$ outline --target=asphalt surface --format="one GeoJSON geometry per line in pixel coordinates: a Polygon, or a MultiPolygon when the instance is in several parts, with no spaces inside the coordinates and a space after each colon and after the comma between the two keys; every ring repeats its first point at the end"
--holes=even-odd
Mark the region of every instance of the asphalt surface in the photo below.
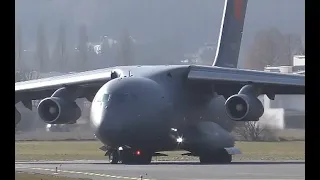
{"type": "Polygon", "coordinates": [[[102,180],[114,179],[151,180],[216,180],[234,180],[238,179],[281,180],[287,179],[296,180],[305,179],[305,161],[248,161],[244,162],[240,161],[227,165],[200,165],[199,162],[154,162],[148,165],[126,165],[120,164],[112,165],[105,161],[81,160],[76,161],[49,161],[27,162],[16,162],[16,171],[21,171],[48,174],[55,174],[61,176],[95,179],[102,180]]]}

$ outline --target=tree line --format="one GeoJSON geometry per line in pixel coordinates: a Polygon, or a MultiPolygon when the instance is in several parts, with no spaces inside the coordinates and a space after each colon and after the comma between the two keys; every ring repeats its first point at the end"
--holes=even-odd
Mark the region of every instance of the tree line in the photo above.
{"type": "Polygon", "coordinates": [[[58,35],[51,54],[50,52],[44,23],[40,23],[37,30],[36,45],[35,50],[29,51],[27,47],[23,47],[22,27],[18,24],[16,25],[15,34],[15,61],[16,81],[22,81],[27,80],[30,78],[37,78],[40,76],[35,76],[35,72],[39,73],[59,72],[63,73],[72,72],[78,72],[117,65],[129,65],[133,63],[133,43],[128,33],[124,33],[124,35],[113,49],[109,48],[108,39],[95,45],[89,42],[87,28],[85,25],[81,25],[78,29],[78,36],[76,45],[73,47],[67,42],[66,29],[66,24],[61,21],[58,31],[58,35]],[[100,49],[99,53],[93,50],[98,45],[100,49]],[[116,63],[109,63],[116,60],[116,63]],[[33,75],[29,75],[32,71],[33,75]]]}
{"type": "MultiPolygon", "coordinates": [[[[71,45],[67,43],[66,24],[62,21],[57,30],[58,35],[55,43],[53,47],[52,53],[50,53],[45,27],[43,23],[39,23],[37,32],[35,52],[30,53],[30,59],[24,57],[26,47],[23,47],[22,38],[22,28],[18,23],[16,26],[15,35],[15,47],[16,81],[22,81],[30,79],[39,78],[39,73],[45,73],[54,71],[63,73],[72,72],[76,72],[120,65],[126,65],[145,64],[149,65],[164,64],[180,64],[186,53],[181,50],[178,40],[173,38],[164,39],[160,42],[145,44],[136,44],[128,31],[124,31],[123,36],[112,45],[110,45],[110,39],[102,37],[99,46],[92,45],[89,39],[87,28],[85,25],[79,25],[77,34],[78,38],[75,47],[70,48],[71,45]],[[28,65],[31,58],[34,62],[33,66],[28,65]],[[97,46],[99,49],[95,49],[97,46]]],[[[244,68],[251,69],[262,70],[267,66],[292,65],[292,60],[294,55],[305,53],[304,36],[296,34],[284,33],[280,32],[277,28],[264,29],[256,33],[253,41],[245,56],[244,68]]],[[[214,52],[209,55],[202,63],[207,64],[212,64],[214,52]]]]}

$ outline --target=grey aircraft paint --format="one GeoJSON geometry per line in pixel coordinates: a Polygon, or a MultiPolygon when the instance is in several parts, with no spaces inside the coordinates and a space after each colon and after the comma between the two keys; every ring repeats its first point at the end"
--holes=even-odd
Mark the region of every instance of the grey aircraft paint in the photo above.
{"type": "MultiPolygon", "coordinates": [[[[21,101],[28,108],[31,100],[42,99],[38,107],[38,111],[41,118],[48,123],[59,124],[75,123],[80,114],[74,100],[78,98],[86,98],[92,102],[90,121],[93,131],[98,139],[105,144],[104,148],[112,159],[111,163],[117,163],[120,152],[127,152],[127,149],[138,150],[140,158],[140,149],[145,154],[151,155],[156,151],[182,149],[189,151],[192,155],[199,156],[201,162],[227,162],[231,161],[230,155],[238,152],[234,145],[234,140],[230,133],[236,120],[247,121],[257,121],[263,112],[263,107],[257,96],[264,93],[273,100],[275,94],[304,94],[304,76],[273,73],[236,69],[240,46],[246,8],[248,0],[226,0],[220,36],[220,45],[217,49],[217,54],[213,66],[164,65],[154,66],[121,66],[36,80],[15,83],[16,104],[21,101]]],[[[133,155],[124,153],[122,157],[122,163],[132,161],[133,155]]]]}
{"type": "Polygon", "coordinates": [[[216,56],[214,61],[213,66],[225,67],[236,68],[238,64],[238,60],[242,37],[246,11],[247,5],[247,0],[238,0],[231,2],[226,0],[225,3],[222,20],[221,24],[221,28],[218,42],[218,46],[216,52],[216,56]]]}

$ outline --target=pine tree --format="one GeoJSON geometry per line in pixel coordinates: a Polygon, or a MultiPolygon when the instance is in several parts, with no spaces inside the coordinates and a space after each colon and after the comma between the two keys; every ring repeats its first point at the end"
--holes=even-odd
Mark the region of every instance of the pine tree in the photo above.
{"type": "Polygon", "coordinates": [[[65,23],[61,22],[59,28],[58,34],[54,55],[55,58],[53,59],[55,63],[55,70],[59,72],[66,72],[69,70],[67,66],[67,61],[68,57],[67,57],[66,38],[66,28],[65,23]]]}
{"type": "Polygon", "coordinates": [[[84,71],[88,69],[87,65],[88,55],[88,51],[87,46],[88,40],[87,29],[85,25],[81,25],[79,28],[79,36],[77,48],[77,56],[76,68],[77,71],[84,71]]]}
{"type": "Polygon", "coordinates": [[[21,60],[22,56],[22,35],[21,28],[20,24],[16,24],[15,31],[15,69],[18,70],[22,68],[22,58],[21,60]]]}
{"type": "Polygon", "coordinates": [[[38,27],[37,37],[36,54],[36,61],[38,65],[38,71],[41,72],[45,72],[50,71],[50,70],[47,65],[49,61],[49,53],[46,39],[45,35],[44,24],[42,23],[40,23],[38,27]]]}

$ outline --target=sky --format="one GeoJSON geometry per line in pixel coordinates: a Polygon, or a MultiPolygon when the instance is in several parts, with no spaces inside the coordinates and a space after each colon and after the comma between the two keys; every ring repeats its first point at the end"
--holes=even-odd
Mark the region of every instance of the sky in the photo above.
{"type": "MultiPolygon", "coordinates": [[[[57,32],[59,23],[63,21],[67,23],[68,42],[75,45],[77,36],[77,29],[82,23],[88,26],[89,38],[92,41],[99,41],[99,37],[103,35],[108,35],[115,39],[119,39],[123,32],[127,31],[140,43],[148,43],[158,41],[168,38],[176,38],[182,41],[185,51],[190,52],[194,51],[205,43],[217,43],[224,1],[222,0],[15,0],[16,4],[16,23],[22,26],[24,46],[28,49],[35,48],[37,26],[40,22],[44,22],[46,26],[46,31],[50,47],[56,40],[57,32]]],[[[249,0],[248,4],[241,51],[239,59],[243,59],[244,52],[250,45],[256,32],[262,29],[274,27],[285,33],[292,33],[303,34],[305,30],[304,26],[305,20],[305,6],[304,0],[249,0]]]]}

